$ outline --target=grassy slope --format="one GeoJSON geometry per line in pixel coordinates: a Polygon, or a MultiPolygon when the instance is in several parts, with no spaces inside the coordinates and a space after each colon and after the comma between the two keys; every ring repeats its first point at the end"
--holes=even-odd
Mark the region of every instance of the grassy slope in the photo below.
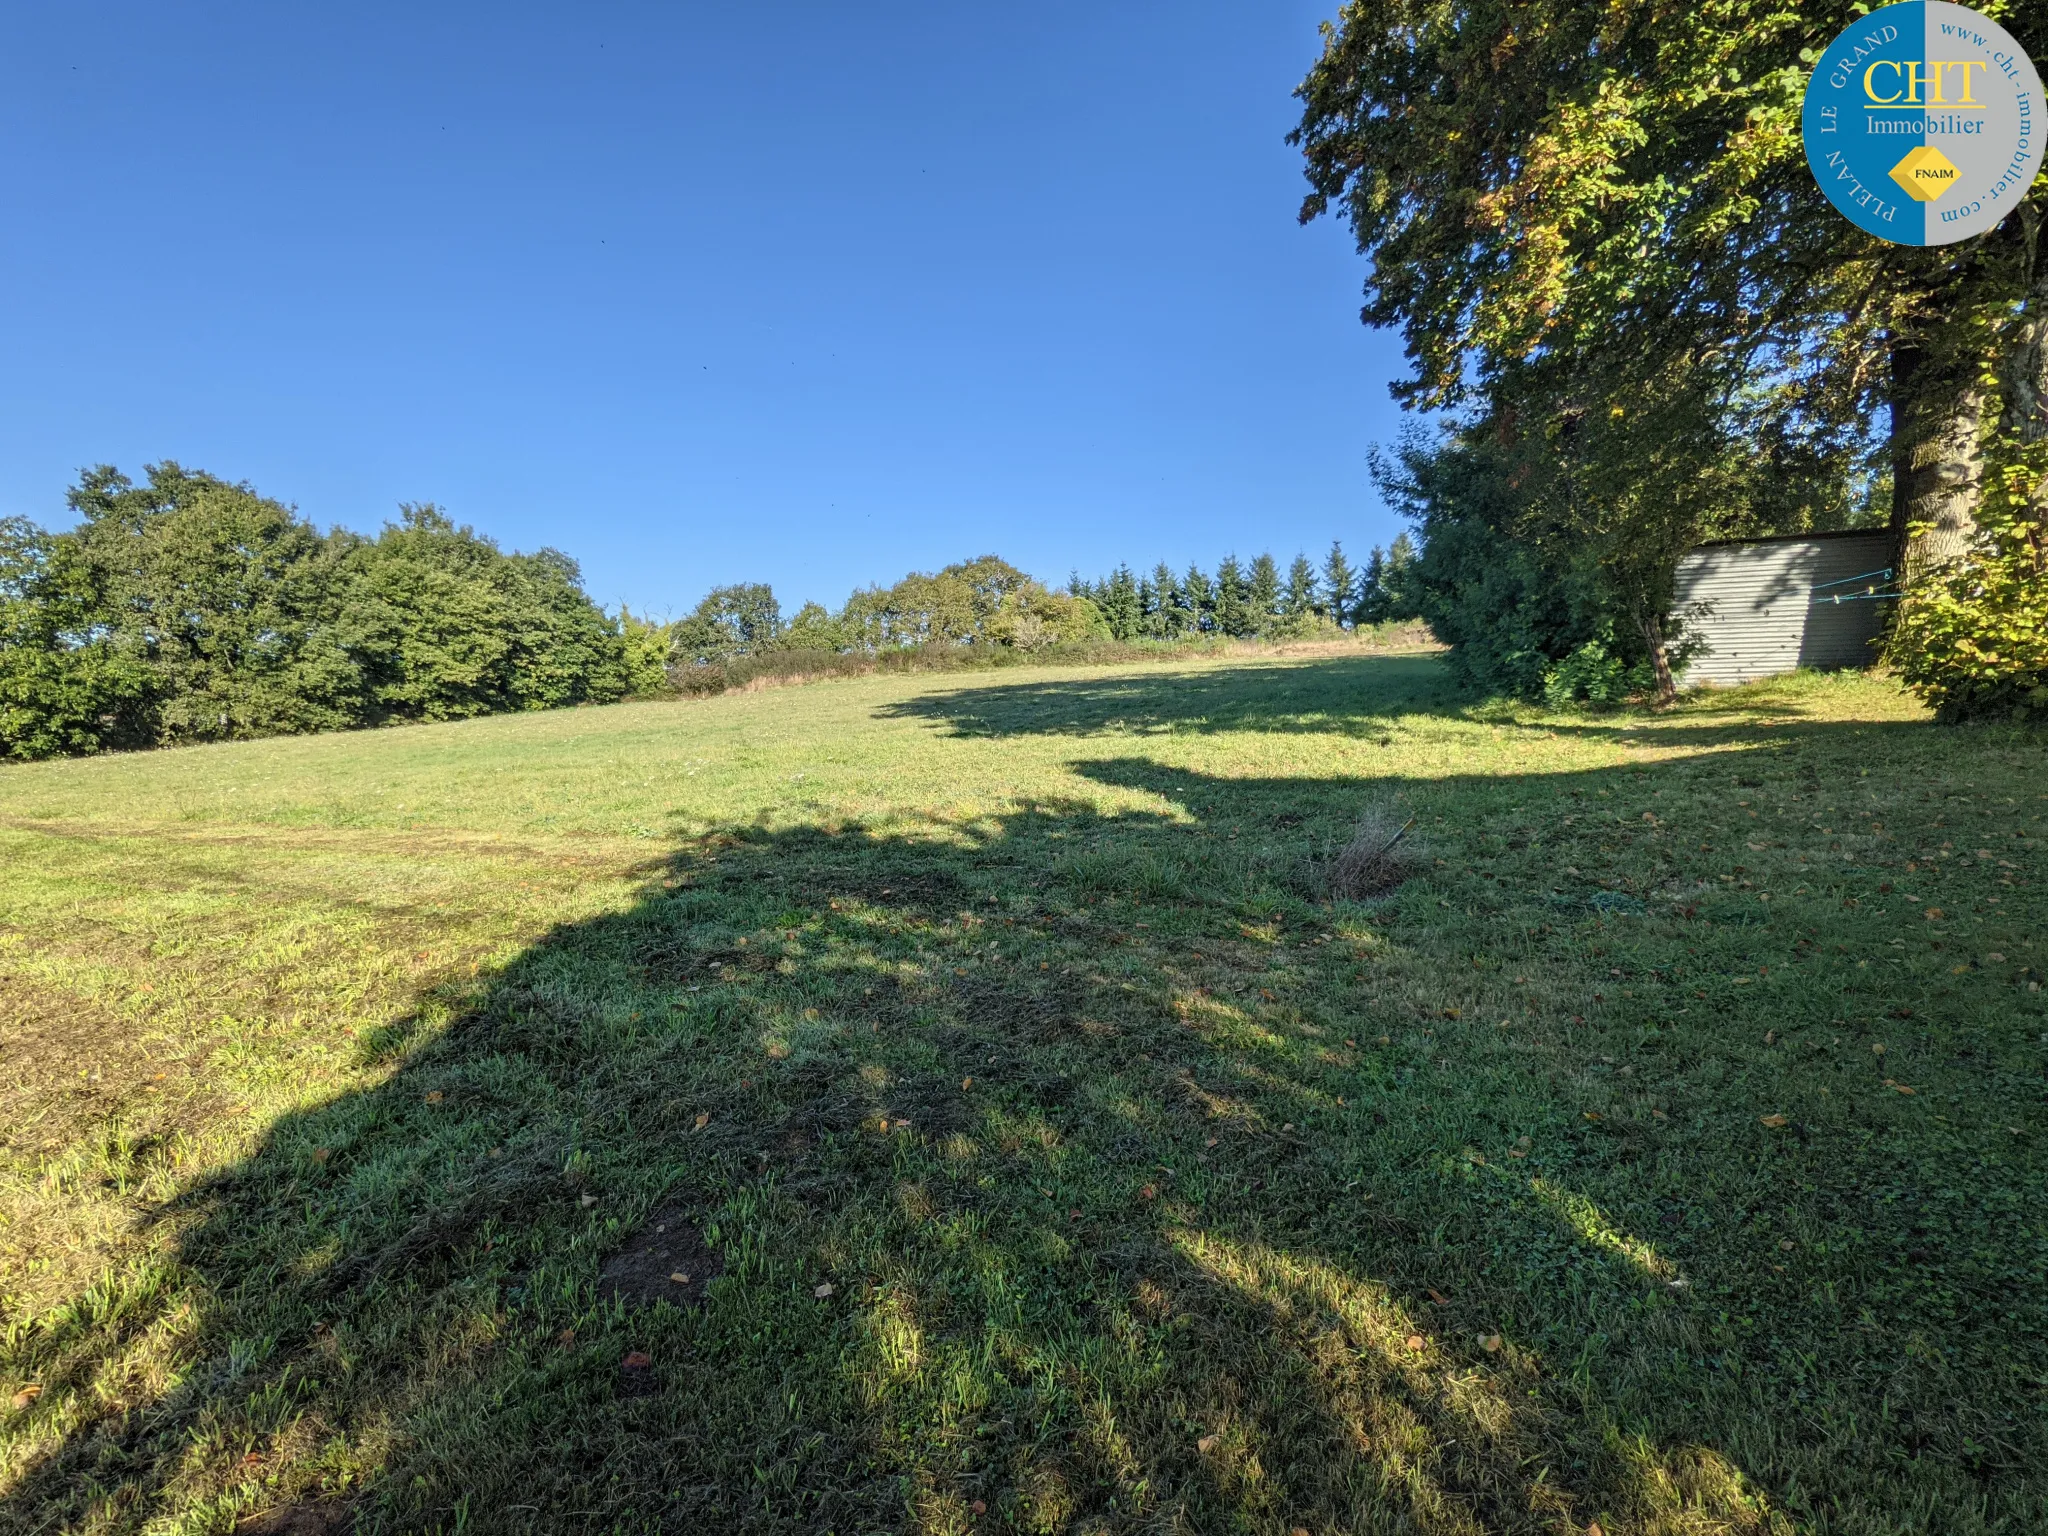
{"type": "Polygon", "coordinates": [[[1348,657],[968,679],[877,678],[789,691],[0,771],[0,1278],[7,1294],[0,1385],[43,1389],[0,1421],[0,1530],[227,1530],[250,1511],[351,1509],[360,1529],[1502,1531],[2026,1531],[2048,1526],[2041,858],[2048,757],[2039,734],[1936,731],[1878,679],[1799,680],[1639,719],[1461,707],[1427,657],[1348,657]],[[1378,796],[1417,816],[1429,869],[1383,907],[1318,906],[1300,874],[1378,796]],[[725,1269],[677,1308],[601,1305],[597,1269],[656,1212],[704,1224],[725,1269]]]}

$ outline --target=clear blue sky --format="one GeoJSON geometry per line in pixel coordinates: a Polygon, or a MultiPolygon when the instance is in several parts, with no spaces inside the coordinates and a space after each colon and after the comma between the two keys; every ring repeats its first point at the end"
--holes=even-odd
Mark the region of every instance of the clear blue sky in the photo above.
{"type": "Polygon", "coordinates": [[[9,7],[0,24],[0,511],[63,523],[62,493],[81,465],[171,459],[251,482],[321,522],[372,530],[403,500],[433,500],[512,547],[566,549],[601,602],[680,610],[715,582],[771,579],[787,605],[990,550],[1052,580],[1114,564],[1321,551],[1338,535],[1357,556],[1396,530],[1369,485],[1365,452],[1402,424],[1384,386],[1402,368],[1397,341],[1357,323],[1364,266],[1337,225],[1296,226],[1303,181],[1284,136],[1330,0],[828,4],[264,6],[96,4],[9,7]]]}

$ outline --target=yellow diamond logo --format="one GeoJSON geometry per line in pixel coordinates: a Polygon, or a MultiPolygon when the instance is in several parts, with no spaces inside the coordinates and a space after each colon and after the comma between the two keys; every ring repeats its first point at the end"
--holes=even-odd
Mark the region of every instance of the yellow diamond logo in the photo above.
{"type": "Polygon", "coordinates": [[[1890,175],[1911,197],[1922,202],[1930,202],[1940,198],[1956,183],[1959,173],[1953,163],[1933,145],[1923,145],[1910,151],[1892,168],[1890,175]]]}

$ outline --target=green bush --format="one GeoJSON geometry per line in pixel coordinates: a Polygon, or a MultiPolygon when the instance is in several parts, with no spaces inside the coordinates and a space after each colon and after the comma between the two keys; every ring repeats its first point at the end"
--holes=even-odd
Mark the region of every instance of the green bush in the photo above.
{"type": "Polygon", "coordinates": [[[1975,556],[1924,576],[1902,602],[1887,644],[1887,659],[1909,689],[1933,706],[1942,720],[2048,717],[2048,517],[2043,516],[2043,451],[1990,477],[1977,515],[1982,540],[1975,556]]]}
{"type": "Polygon", "coordinates": [[[1610,630],[1582,644],[1544,672],[1542,691],[1545,702],[1556,708],[1578,703],[1613,705],[1650,692],[1654,686],[1653,670],[1646,659],[1631,660],[1616,651],[1610,630]]]}

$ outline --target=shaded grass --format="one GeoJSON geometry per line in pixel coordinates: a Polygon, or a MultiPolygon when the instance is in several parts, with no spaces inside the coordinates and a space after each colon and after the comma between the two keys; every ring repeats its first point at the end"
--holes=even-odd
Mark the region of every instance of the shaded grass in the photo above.
{"type": "Polygon", "coordinates": [[[2035,869],[2048,788],[2037,734],[1932,731],[1881,681],[1802,679],[1644,719],[1461,707],[1422,660],[1339,660],[1053,675],[964,689],[876,679],[772,695],[40,767],[1,775],[0,993],[10,1045],[64,998],[86,1019],[63,1056],[23,1056],[6,1167],[7,1380],[45,1391],[7,1421],[0,1524],[36,1528],[229,1530],[245,1512],[337,1502],[365,1529],[1567,1531],[2021,1531],[2043,1524],[2042,909],[2035,869]],[[1415,817],[1433,859],[1383,906],[1320,905],[1296,879],[1304,855],[1344,839],[1370,800],[1415,817]],[[601,1299],[599,1272],[655,1214],[687,1213],[725,1263],[698,1305],[631,1311],[601,1299]],[[629,1349],[652,1357],[649,1393],[619,1371],[629,1349]]]}

